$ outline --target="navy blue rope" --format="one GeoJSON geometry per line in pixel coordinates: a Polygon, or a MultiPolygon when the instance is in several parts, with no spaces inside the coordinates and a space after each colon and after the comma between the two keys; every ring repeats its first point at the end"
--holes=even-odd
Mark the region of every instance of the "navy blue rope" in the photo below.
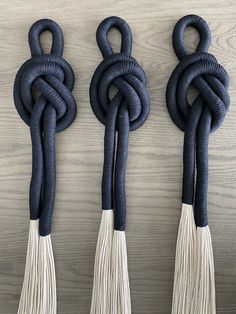
{"type": "Polygon", "coordinates": [[[74,120],[76,115],[76,104],[71,92],[73,88],[74,80],[74,74],[71,67],[62,57],[64,43],[62,31],[58,24],[51,20],[47,19],[42,19],[33,24],[29,32],[29,44],[32,57],[23,64],[16,75],[14,86],[14,100],[16,108],[20,116],[25,123],[30,126],[32,146],[32,172],[29,201],[30,209],[30,219],[34,220],[39,219],[39,232],[41,236],[45,236],[51,233],[51,222],[55,196],[56,174],[55,149],[55,133],[62,131],[69,127],[74,120]],[[52,46],[49,54],[45,54],[42,49],[40,41],[40,34],[45,31],[50,31],[52,35],[52,46]],[[33,92],[34,87],[41,94],[36,98],[33,92]]]}
{"type": "Polygon", "coordinates": [[[104,159],[102,185],[102,208],[105,210],[114,209],[114,228],[121,231],[125,230],[126,214],[125,179],[126,164],[128,153],[128,148],[129,132],[139,128],[146,120],[148,116],[150,108],[149,97],[146,88],[146,77],[144,71],[137,62],[131,55],[132,43],[132,33],[127,23],[119,17],[110,17],[102,21],[97,30],[97,42],[104,59],[97,68],[92,78],[90,88],[90,100],[93,111],[99,121],[105,125],[104,150],[104,159]],[[119,53],[114,54],[107,37],[108,33],[111,28],[116,28],[121,34],[121,49],[119,53]],[[111,86],[115,86],[118,91],[112,99],[109,98],[109,90],[111,86]]]}
{"type": "Polygon", "coordinates": [[[178,128],[185,132],[183,161],[184,161],[182,202],[188,204],[194,204],[196,226],[203,227],[208,224],[207,209],[208,169],[208,142],[209,134],[219,128],[224,119],[225,115],[228,110],[230,101],[228,93],[229,81],[228,75],[224,68],[218,63],[215,57],[207,52],[211,41],[211,36],[209,28],[207,24],[201,17],[194,15],[189,15],[180,19],[175,26],[172,37],[174,50],[180,61],[172,73],[167,86],[166,95],[167,108],[172,119],[178,128]],[[189,25],[193,27],[199,32],[200,38],[196,52],[189,54],[184,45],[184,32],[189,25]],[[192,86],[199,92],[190,107],[190,105],[187,99],[187,94],[190,86],[192,86]],[[196,184],[195,181],[195,166],[196,168],[196,184]]]}

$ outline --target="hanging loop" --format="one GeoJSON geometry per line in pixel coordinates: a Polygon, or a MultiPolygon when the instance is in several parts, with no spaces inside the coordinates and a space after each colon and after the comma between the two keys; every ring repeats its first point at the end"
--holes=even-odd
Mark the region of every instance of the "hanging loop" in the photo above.
{"type": "Polygon", "coordinates": [[[131,54],[132,46],[132,35],[131,30],[127,22],[120,18],[115,16],[111,16],[103,20],[100,24],[97,30],[96,36],[98,45],[103,56],[105,58],[113,54],[113,51],[108,39],[108,35],[109,31],[113,28],[118,30],[120,32],[121,36],[121,47],[120,52],[123,53],[131,54]]]}
{"type": "Polygon", "coordinates": [[[32,57],[37,55],[41,55],[45,54],[43,51],[40,40],[40,36],[43,32],[48,31],[52,34],[52,44],[50,54],[54,54],[60,57],[61,57],[63,53],[64,43],[63,33],[59,25],[55,22],[49,19],[43,19],[36,21],[31,27],[29,31],[28,38],[32,57]]]}
{"type": "Polygon", "coordinates": [[[200,37],[199,42],[196,48],[196,52],[207,52],[211,42],[211,33],[208,25],[205,20],[200,17],[196,15],[187,15],[179,20],[176,24],[173,31],[172,41],[173,43],[173,47],[177,57],[178,57],[180,61],[182,59],[189,54],[185,46],[184,38],[184,34],[185,32],[187,27],[191,27],[195,28],[198,32],[200,37]]]}

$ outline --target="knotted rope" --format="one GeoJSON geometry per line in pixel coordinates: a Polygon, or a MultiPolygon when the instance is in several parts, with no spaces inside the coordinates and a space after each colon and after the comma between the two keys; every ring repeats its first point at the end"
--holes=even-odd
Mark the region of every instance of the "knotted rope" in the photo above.
{"type": "Polygon", "coordinates": [[[114,209],[114,230],[125,231],[126,213],[125,182],[125,174],[128,151],[128,146],[129,132],[138,129],[146,120],[150,111],[149,97],[146,88],[146,77],[142,68],[131,55],[132,43],[132,33],[127,23],[123,20],[117,17],[109,17],[100,24],[97,30],[97,42],[104,59],[97,68],[92,78],[90,88],[90,98],[92,109],[99,121],[105,125],[104,156],[104,160],[102,186],[102,208],[105,210],[114,209]],[[121,49],[119,53],[113,53],[113,51],[107,37],[108,33],[111,28],[116,28],[121,34],[121,49]],[[109,90],[112,85],[118,90],[116,94],[113,98],[109,98],[109,90]],[[113,187],[113,179],[114,181],[114,190],[113,187]],[[118,135],[116,137],[116,130],[118,135]]]}
{"type": "Polygon", "coordinates": [[[51,223],[55,194],[56,175],[55,152],[55,133],[60,132],[69,127],[74,120],[76,115],[76,103],[71,93],[74,82],[74,76],[72,68],[62,57],[64,43],[62,30],[54,21],[47,19],[42,19],[33,24],[29,32],[29,44],[32,57],[23,64],[16,75],[14,86],[14,100],[16,108],[21,118],[30,128],[32,144],[32,174],[30,188],[30,219],[34,220],[39,219],[39,232],[41,236],[45,236],[51,233],[51,223]],[[45,31],[50,31],[52,35],[52,45],[50,54],[44,54],[40,41],[40,35],[45,31]],[[40,94],[38,97],[34,96],[33,89],[35,88],[40,94]]]}
{"type": "Polygon", "coordinates": [[[172,38],[174,50],[180,61],[172,73],[167,86],[166,95],[167,108],[172,119],[178,128],[185,132],[184,145],[184,162],[183,185],[182,199],[185,204],[194,204],[196,226],[203,227],[208,225],[207,208],[208,168],[208,142],[209,134],[219,128],[229,107],[229,97],[228,93],[229,81],[228,75],[224,68],[218,63],[215,57],[207,52],[211,41],[211,36],[209,28],[206,22],[200,17],[193,15],[188,15],[179,20],[174,29],[172,38]],[[184,33],[187,26],[192,26],[199,32],[200,38],[196,52],[189,54],[184,45],[184,33]],[[198,94],[191,105],[188,103],[187,94],[191,85],[197,90],[198,94]],[[195,184],[195,166],[196,168],[196,187],[195,184]]]}

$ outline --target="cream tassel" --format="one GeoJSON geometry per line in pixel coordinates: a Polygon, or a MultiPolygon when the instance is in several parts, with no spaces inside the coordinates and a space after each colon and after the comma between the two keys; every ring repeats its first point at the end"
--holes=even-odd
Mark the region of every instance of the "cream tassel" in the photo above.
{"type": "Polygon", "coordinates": [[[45,236],[40,236],[39,241],[39,256],[38,269],[39,273],[38,277],[39,281],[39,295],[37,313],[42,314],[56,314],[57,309],[56,290],[56,281],[55,268],[54,259],[51,241],[51,235],[45,236]]]}
{"type": "MultiPolygon", "coordinates": [[[[195,263],[194,260],[195,256],[196,236],[196,227],[194,218],[193,207],[192,205],[182,204],[182,208],[177,240],[176,249],[175,267],[174,282],[173,292],[172,307],[172,314],[189,314],[193,292],[194,268],[195,263]]],[[[201,314],[205,314],[203,311],[201,314]]]]}
{"type": "Polygon", "coordinates": [[[212,244],[211,236],[209,227],[207,226],[205,227],[197,227],[197,244],[196,259],[197,263],[196,268],[195,289],[194,290],[193,301],[191,309],[191,314],[216,314],[215,291],[215,283],[214,266],[214,262],[212,244]]]}
{"type": "Polygon", "coordinates": [[[128,270],[127,254],[126,239],[124,231],[120,231],[114,230],[113,242],[112,247],[112,275],[111,280],[112,278],[111,289],[111,311],[108,313],[115,314],[131,314],[131,301],[128,270]]]}
{"type": "Polygon", "coordinates": [[[90,314],[109,314],[110,300],[110,293],[111,289],[110,285],[111,267],[111,257],[112,243],[114,228],[114,217],[113,210],[103,210],[97,242],[96,253],[95,257],[94,270],[94,276],[92,298],[90,314]]]}
{"type": "Polygon", "coordinates": [[[24,314],[37,313],[38,286],[38,257],[39,235],[39,225],[38,220],[30,220],[29,230],[28,243],[26,259],[25,271],[24,278],[18,310],[17,314],[24,314]]]}

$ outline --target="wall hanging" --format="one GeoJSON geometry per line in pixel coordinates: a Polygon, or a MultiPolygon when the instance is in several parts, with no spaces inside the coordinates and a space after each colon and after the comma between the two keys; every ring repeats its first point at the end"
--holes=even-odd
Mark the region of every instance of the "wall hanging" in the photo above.
{"type": "Polygon", "coordinates": [[[132,41],[131,31],[127,23],[119,17],[109,17],[100,24],[97,30],[97,42],[104,59],[97,68],[92,78],[90,88],[90,100],[93,111],[99,121],[105,125],[104,152],[104,158],[102,184],[102,218],[98,236],[95,260],[93,288],[91,310],[90,314],[118,313],[131,314],[131,306],[125,233],[126,215],[125,176],[128,148],[129,132],[137,129],[145,122],[149,113],[149,97],[146,88],[146,77],[144,71],[131,55],[132,41]],[[114,53],[107,38],[110,28],[116,28],[121,34],[121,49],[119,53],[114,53]],[[109,90],[112,85],[118,90],[114,97],[109,98],[109,90]]]}
{"type": "Polygon", "coordinates": [[[56,176],[55,133],[65,130],[74,121],[76,114],[76,103],[71,93],[74,82],[74,75],[71,67],[62,57],[64,43],[62,30],[54,21],[47,19],[42,19],[33,24],[29,32],[29,44],[32,57],[22,65],[16,76],[14,86],[14,100],[16,108],[21,118],[30,128],[32,147],[32,174],[29,195],[30,220],[28,244],[24,280],[17,314],[35,313],[46,314],[56,314],[56,281],[54,260],[50,234],[51,234],[51,225],[55,194],[56,176]],[[52,45],[50,54],[44,54],[40,41],[40,34],[45,31],[49,31],[52,35],[52,45]],[[38,92],[33,94],[33,89],[38,92]]]}
{"type": "Polygon", "coordinates": [[[212,314],[216,313],[215,294],[214,265],[211,236],[208,225],[207,202],[208,178],[208,142],[209,134],[217,129],[221,124],[229,107],[229,97],[228,93],[229,79],[227,73],[221,65],[219,65],[215,57],[207,52],[211,41],[211,35],[208,25],[201,17],[194,15],[188,15],[179,20],[175,26],[172,37],[174,50],[180,62],[174,70],[167,85],[166,98],[167,108],[172,119],[178,128],[184,132],[182,208],[177,241],[172,309],[173,314],[185,313],[198,314],[208,313],[212,314]],[[187,26],[194,27],[199,33],[200,39],[195,53],[189,53],[186,49],[184,43],[184,33],[187,26]],[[188,91],[191,86],[195,88],[198,94],[190,106],[187,97],[188,91]]]}

